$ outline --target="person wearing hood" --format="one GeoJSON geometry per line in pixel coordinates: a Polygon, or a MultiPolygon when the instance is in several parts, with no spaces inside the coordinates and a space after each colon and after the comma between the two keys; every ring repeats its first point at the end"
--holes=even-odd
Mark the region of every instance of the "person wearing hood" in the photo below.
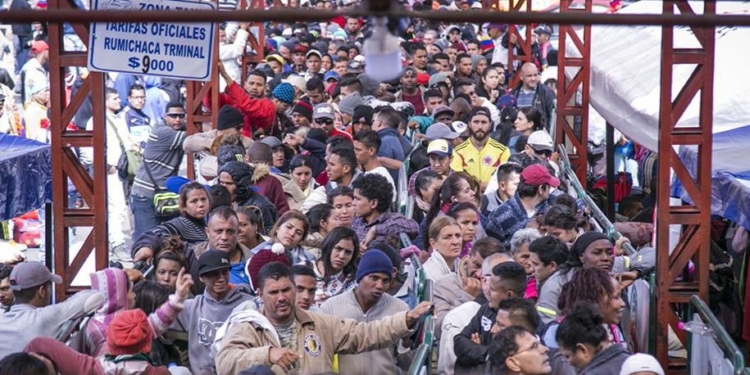
{"type": "Polygon", "coordinates": [[[133,309],[116,314],[106,332],[107,343],[106,356],[95,358],[75,351],[64,344],[52,338],[40,337],[33,340],[24,348],[24,352],[44,358],[47,365],[52,367],[56,374],[67,375],[87,374],[92,375],[119,375],[123,374],[142,375],[164,375],[184,373],[188,368],[174,366],[169,369],[165,366],[156,366],[152,364],[148,355],[152,350],[152,339],[153,333],[146,315],[141,309],[133,309]]]}
{"type": "Polygon", "coordinates": [[[245,163],[236,161],[232,161],[223,165],[219,171],[219,183],[228,189],[233,198],[233,202],[239,207],[253,206],[258,208],[262,216],[262,220],[264,228],[259,228],[260,234],[265,234],[267,230],[273,226],[276,221],[277,215],[275,206],[264,196],[253,189],[253,182],[252,178],[255,173],[255,168],[245,163]]]}
{"type": "Polygon", "coordinates": [[[252,139],[241,134],[242,128],[244,124],[244,118],[241,112],[237,109],[229,105],[223,105],[219,111],[217,123],[214,130],[208,131],[200,132],[187,136],[183,145],[185,152],[197,154],[200,157],[199,170],[214,170],[218,169],[218,164],[217,160],[218,148],[216,144],[222,141],[222,139],[232,136],[239,136],[245,149],[249,147],[254,143],[252,139]]]}
{"type": "Polygon", "coordinates": [[[215,375],[215,362],[210,350],[217,330],[227,319],[235,308],[243,302],[251,301],[253,297],[247,285],[241,284],[234,284],[230,282],[230,271],[234,267],[230,261],[230,255],[224,251],[211,249],[202,254],[198,260],[198,273],[201,284],[205,284],[205,290],[194,298],[185,301],[183,310],[179,315],[176,322],[172,325],[171,330],[188,333],[188,350],[192,375],[215,375]]]}
{"type": "Polygon", "coordinates": [[[560,324],[555,337],[561,352],[572,366],[577,369],[579,375],[604,375],[619,374],[623,364],[631,355],[623,344],[609,342],[607,330],[603,327],[604,318],[593,306],[583,305],[575,308],[560,324]]]}
{"type": "MultiPolygon", "coordinates": [[[[90,275],[92,289],[105,296],[106,302],[95,314],[89,324],[87,324],[84,336],[84,353],[96,358],[109,354],[107,346],[108,340],[107,331],[116,314],[123,311],[132,310],[135,306],[135,294],[133,290],[133,284],[123,270],[115,268],[107,268],[90,275]]],[[[171,295],[166,302],[148,317],[148,323],[154,340],[167,331],[183,308],[183,303],[189,294],[193,283],[190,275],[183,268],[178,276],[175,294],[171,295]]]]}
{"type": "Polygon", "coordinates": [[[167,105],[169,102],[169,96],[167,92],[162,89],[162,81],[161,77],[151,76],[144,76],[143,79],[146,90],[146,103],[143,109],[143,111],[152,121],[160,119],[165,112],[167,105]]]}
{"type": "Polygon", "coordinates": [[[298,209],[307,196],[303,191],[296,183],[289,173],[285,173],[273,165],[287,164],[286,153],[289,149],[277,138],[272,136],[270,137],[265,137],[259,144],[252,146],[248,153],[248,162],[255,168],[255,172],[253,176],[253,184],[260,189],[262,193],[268,197],[275,205],[279,214],[282,215],[291,209],[298,209]]]}

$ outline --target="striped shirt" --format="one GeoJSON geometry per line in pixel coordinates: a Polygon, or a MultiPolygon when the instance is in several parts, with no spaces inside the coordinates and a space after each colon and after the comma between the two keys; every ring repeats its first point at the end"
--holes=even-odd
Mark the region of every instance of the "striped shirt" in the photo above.
{"type": "Polygon", "coordinates": [[[134,195],[149,198],[154,196],[155,192],[155,183],[159,185],[159,188],[165,190],[164,184],[167,178],[176,175],[180,165],[184,156],[183,144],[187,135],[185,130],[175,130],[168,126],[162,123],[158,123],[152,130],[147,142],[143,157],[143,161],[136,174],[131,192],[134,195]],[[147,166],[151,174],[150,177],[146,170],[147,166]]]}

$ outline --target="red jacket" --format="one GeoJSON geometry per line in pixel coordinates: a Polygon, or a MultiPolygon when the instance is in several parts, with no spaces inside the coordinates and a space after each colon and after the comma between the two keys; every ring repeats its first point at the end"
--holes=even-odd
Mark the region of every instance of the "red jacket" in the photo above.
{"type": "Polygon", "coordinates": [[[135,361],[115,363],[103,361],[77,352],[64,344],[52,338],[38,337],[29,342],[23,352],[32,353],[37,353],[51,359],[59,374],[64,375],[78,375],[82,374],[93,375],[105,375],[115,373],[136,373],[144,375],[170,375],[169,370],[163,366],[153,366],[144,361],[135,361]]]}
{"type": "Polygon", "coordinates": [[[243,135],[251,137],[256,130],[263,129],[266,134],[271,134],[276,120],[276,108],[272,101],[266,98],[253,98],[242,88],[235,82],[233,82],[225,88],[225,93],[220,93],[219,102],[221,106],[228,104],[242,112],[245,117],[245,122],[243,128],[243,135]]]}
{"type": "Polygon", "coordinates": [[[331,132],[328,135],[328,137],[341,136],[346,138],[350,140],[353,140],[353,138],[351,134],[347,132],[339,130],[335,128],[333,128],[331,132]]]}

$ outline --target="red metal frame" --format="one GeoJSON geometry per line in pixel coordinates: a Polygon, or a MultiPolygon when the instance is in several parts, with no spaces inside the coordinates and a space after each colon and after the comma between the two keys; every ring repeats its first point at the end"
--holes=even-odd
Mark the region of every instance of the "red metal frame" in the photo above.
{"type": "MultiPolygon", "coordinates": [[[[674,48],[674,27],[664,26],[662,30],[661,99],[658,153],[659,157],[656,228],[657,232],[656,349],[656,356],[664,366],[668,364],[667,347],[668,326],[672,326],[683,344],[687,344],[686,334],[676,329],[678,318],[674,313],[674,304],[688,304],[691,296],[697,294],[704,302],[708,300],[708,284],[710,241],[711,173],[714,56],[715,48],[715,26],[690,27],[701,48],[689,49],[674,48]],[[674,150],[673,145],[697,145],[699,164],[694,176],[688,171],[674,150]],[[693,205],[670,206],[670,170],[678,178],[693,201],[693,205]],[[697,127],[675,127],[687,107],[695,98],[699,90],[700,119],[697,127]],[[673,95],[673,68],[684,64],[696,65],[695,70],[676,96],[673,95]],[[669,243],[669,225],[682,225],[682,233],[678,243],[670,256],[669,243]],[[695,279],[677,282],[691,259],[695,264],[695,279]]],[[[678,0],[664,0],[663,5],[663,14],[675,14],[675,8],[682,14],[695,14],[689,3],[678,0]]],[[[704,2],[703,14],[716,15],[716,2],[704,2]]]]}
{"type": "MultiPolygon", "coordinates": [[[[70,285],[90,254],[95,253],[95,269],[107,268],[108,263],[107,204],[106,164],[105,151],[106,132],[95,129],[105,129],[104,89],[105,85],[104,73],[90,72],[80,89],[70,98],[70,102],[66,101],[65,71],[66,67],[86,67],[87,52],[65,52],[63,42],[63,24],[49,24],[50,61],[50,99],[51,147],[53,190],[52,194],[53,240],[54,272],[63,278],[63,283],[56,286],[55,293],[58,300],[64,299],[66,295],[75,291],[70,285]],[[66,127],[88,95],[91,95],[95,131],[67,131],[66,127]],[[77,255],[72,260],[69,254],[70,229],[76,227],[91,227],[92,231],[87,237],[77,255]],[[76,156],[75,148],[93,147],[93,178],[89,175],[76,156]],[[84,208],[69,208],[68,189],[68,179],[72,182],[85,203],[84,208]]],[[[49,11],[61,9],[77,9],[71,0],[49,0],[48,5],[49,11]]],[[[73,28],[82,41],[88,46],[89,34],[89,25],[75,24],[73,28]]]]}
{"type": "MultiPolygon", "coordinates": [[[[526,25],[525,32],[525,36],[521,35],[516,24],[512,23],[508,25],[509,46],[508,44],[508,55],[509,59],[506,68],[509,72],[510,81],[508,85],[509,88],[514,88],[520,80],[520,67],[525,63],[531,61],[531,49],[533,42],[532,29],[532,25],[526,25]],[[511,49],[510,38],[514,36],[517,38],[516,45],[521,47],[522,55],[514,55],[514,48],[511,49]],[[515,67],[515,62],[519,62],[519,68],[517,73],[515,67]]],[[[523,5],[525,4],[525,12],[530,13],[532,10],[532,0],[510,0],[509,4],[510,12],[520,12],[523,5]]]]}
{"type": "MultiPolygon", "coordinates": [[[[591,76],[590,66],[591,46],[591,25],[580,26],[570,25],[559,25],[559,39],[556,118],[556,130],[555,134],[556,144],[564,144],[569,153],[568,157],[579,180],[585,185],[587,179],[587,147],[589,123],[590,82],[591,76]],[[568,80],[565,75],[566,68],[578,68],[577,72],[568,80]],[[581,124],[579,133],[575,130],[574,122],[579,117],[581,124]],[[569,38],[575,47],[573,51],[568,50],[567,42],[569,38]],[[577,31],[583,28],[583,38],[579,37],[577,31]],[[577,98],[580,93],[580,102],[577,98]]],[[[570,7],[574,0],[561,0],[560,5],[560,14],[571,13],[586,13],[591,14],[593,6],[592,1],[586,1],[584,9],[575,9],[570,7]]]]}

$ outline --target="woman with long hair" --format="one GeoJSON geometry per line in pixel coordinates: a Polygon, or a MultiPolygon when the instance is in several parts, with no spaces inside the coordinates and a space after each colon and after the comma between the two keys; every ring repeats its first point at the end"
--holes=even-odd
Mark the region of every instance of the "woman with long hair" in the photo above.
{"type": "Polygon", "coordinates": [[[236,211],[239,223],[238,242],[249,249],[252,249],[268,239],[267,237],[262,235],[259,230],[263,225],[258,209],[254,207],[249,207],[239,207],[236,211]]]}
{"type": "Polygon", "coordinates": [[[170,236],[177,236],[186,247],[207,241],[206,228],[206,223],[205,219],[209,211],[210,205],[210,195],[204,186],[197,182],[190,182],[181,187],[179,195],[180,216],[169,220],[143,233],[132,245],[134,262],[152,260],[160,251],[163,239],[170,236]]]}
{"type": "Polygon", "coordinates": [[[461,258],[462,258],[470,253],[472,245],[475,241],[484,237],[484,235],[480,238],[478,235],[478,231],[481,227],[480,222],[480,215],[475,204],[468,202],[454,203],[447,212],[447,215],[455,219],[461,228],[463,245],[462,244],[461,258]]]}
{"type": "Polygon", "coordinates": [[[291,178],[300,188],[305,196],[305,197],[309,197],[310,193],[318,186],[313,175],[312,165],[308,156],[302,155],[295,155],[292,159],[289,165],[289,169],[291,178]]]}
{"type": "Polygon", "coordinates": [[[492,67],[487,67],[481,74],[480,82],[476,87],[476,93],[477,95],[488,99],[491,103],[495,103],[499,97],[501,92],[498,88],[500,83],[500,77],[496,68],[492,67]]]}
{"type": "Polygon", "coordinates": [[[463,172],[454,172],[445,179],[440,188],[434,194],[431,202],[430,209],[420,225],[420,233],[414,243],[424,250],[428,250],[428,243],[424,237],[433,220],[440,216],[444,216],[453,203],[457,203],[468,202],[476,204],[476,193],[470,181],[473,177],[463,172]]]}
{"type": "Polygon", "coordinates": [[[304,248],[311,253],[318,259],[321,253],[321,243],[329,232],[340,225],[338,218],[332,205],[325,203],[312,206],[306,215],[310,224],[310,229],[308,234],[303,243],[304,248]]]}
{"type": "Polygon", "coordinates": [[[315,264],[314,268],[317,278],[317,288],[315,296],[316,303],[321,304],[329,298],[342,293],[355,285],[355,277],[360,250],[359,245],[359,240],[354,230],[347,227],[338,227],[331,230],[324,239],[321,244],[321,256],[315,264]]]}
{"type": "Polygon", "coordinates": [[[630,355],[624,345],[612,343],[609,339],[603,315],[590,304],[584,304],[575,307],[572,311],[559,325],[555,337],[561,353],[567,358],[570,365],[574,367],[580,375],[619,375],[623,363],[630,355]]]}
{"type": "MultiPolygon", "coordinates": [[[[261,251],[271,251],[276,254],[286,254],[290,261],[290,264],[313,264],[315,260],[315,256],[304,249],[301,244],[302,240],[306,237],[309,231],[309,223],[306,216],[299,211],[295,210],[291,210],[281,216],[269,234],[270,239],[258,245],[252,251],[255,255],[261,251]]],[[[246,274],[251,274],[247,270],[246,274]]],[[[248,266],[251,263],[247,262],[248,266]]]]}
{"type": "Polygon", "coordinates": [[[523,107],[518,110],[515,120],[513,124],[517,134],[511,137],[508,143],[508,147],[512,150],[516,150],[515,146],[520,136],[530,136],[533,132],[546,129],[546,120],[542,112],[533,107],[523,107]]]}

